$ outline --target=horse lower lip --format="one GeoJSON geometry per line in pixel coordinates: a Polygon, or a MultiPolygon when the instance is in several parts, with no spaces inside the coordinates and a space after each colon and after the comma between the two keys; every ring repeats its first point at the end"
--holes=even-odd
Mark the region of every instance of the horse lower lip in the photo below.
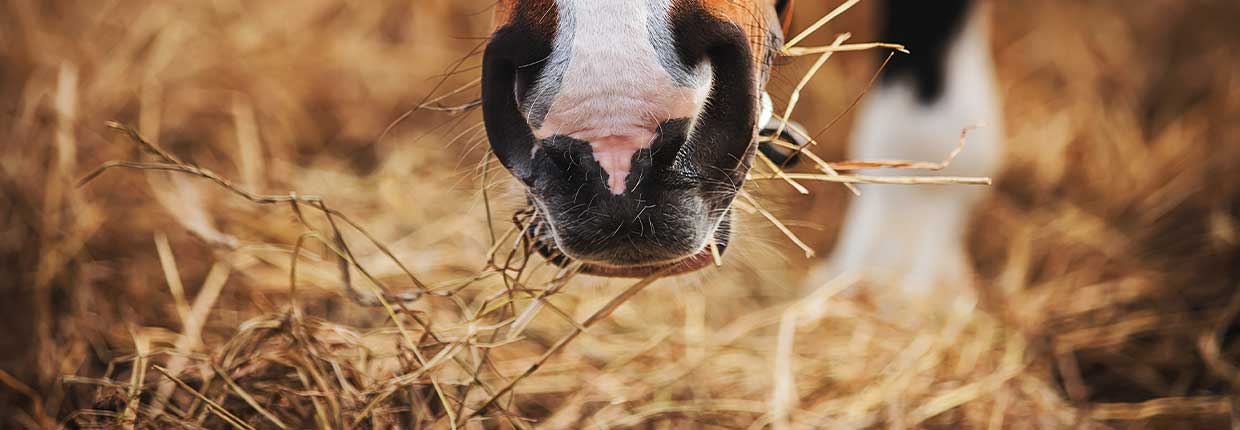
{"type": "MultiPolygon", "coordinates": [[[[583,262],[581,273],[605,277],[630,278],[642,278],[658,274],[662,276],[672,276],[692,272],[714,264],[715,259],[710,245],[695,254],[675,261],[644,265],[612,266],[583,262]]],[[[566,266],[574,260],[564,254],[556,247],[554,243],[544,238],[534,239],[532,245],[544,258],[561,267],[566,266]]],[[[728,246],[727,234],[717,235],[714,244],[721,256],[728,246]]],[[[535,224],[543,221],[535,219],[535,224]]]]}
{"type": "MultiPolygon", "coordinates": [[[[585,264],[582,269],[583,273],[599,276],[627,278],[642,278],[658,274],[662,276],[672,276],[692,272],[713,264],[714,260],[711,250],[707,247],[696,254],[673,262],[639,266],[605,266],[589,264],[585,264]]],[[[722,253],[726,245],[717,245],[722,253]]]]}

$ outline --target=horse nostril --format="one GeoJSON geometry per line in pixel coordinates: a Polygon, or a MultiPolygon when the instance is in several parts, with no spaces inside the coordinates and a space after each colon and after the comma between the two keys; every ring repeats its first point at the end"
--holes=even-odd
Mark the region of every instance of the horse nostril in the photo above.
{"type": "Polygon", "coordinates": [[[518,107],[524,109],[526,106],[527,95],[535,79],[532,72],[524,68],[518,67],[515,73],[514,86],[513,90],[515,99],[518,107]]]}

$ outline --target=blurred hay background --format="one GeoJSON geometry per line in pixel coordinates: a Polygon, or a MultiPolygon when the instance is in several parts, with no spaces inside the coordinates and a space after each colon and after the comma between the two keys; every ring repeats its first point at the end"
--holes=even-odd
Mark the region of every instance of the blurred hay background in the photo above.
{"type": "MultiPolygon", "coordinates": [[[[477,78],[477,57],[467,56],[485,40],[491,5],[485,1],[440,0],[351,2],[129,1],[82,2],[10,0],[0,6],[0,324],[0,428],[484,428],[1227,428],[1238,412],[1230,397],[1240,374],[1236,315],[1240,307],[1240,88],[1240,5],[1228,0],[1123,2],[997,1],[996,49],[1005,100],[1008,164],[975,227],[970,247],[982,280],[983,303],[975,312],[919,312],[915,324],[880,311],[862,295],[830,295],[849,284],[843,279],[807,297],[797,281],[811,261],[757,216],[745,221],[741,240],[718,270],[654,284],[542,363],[544,354],[629,284],[579,277],[545,300],[526,329],[510,339],[505,327],[540,300],[556,272],[534,259],[518,285],[495,273],[468,284],[492,255],[524,260],[503,238],[521,201],[496,163],[484,164],[486,147],[477,117],[424,110],[382,132],[430,93],[443,94],[477,78]],[[154,160],[103,123],[112,120],[134,125],[149,141],[258,193],[316,195],[363,226],[431,290],[422,299],[391,311],[354,305],[340,291],[332,250],[304,232],[330,232],[331,221],[308,205],[255,205],[202,180],[163,172],[113,171],[78,189],[79,178],[107,160],[154,160]],[[294,290],[289,280],[294,244],[306,237],[294,290]],[[493,396],[537,362],[542,365],[505,395],[493,396]]],[[[768,181],[750,190],[822,254],[830,247],[848,196],[839,186],[813,185],[813,211],[781,183],[768,181]]],[[[816,131],[848,106],[874,72],[873,53],[846,53],[835,56],[803,97],[797,118],[816,131]]],[[[392,290],[417,291],[420,285],[357,231],[343,228],[357,263],[392,290]]],[[[817,36],[820,43],[845,30],[866,41],[870,10],[863,3],[817,36]]],[[[823,157],[843,160],[846,125],[824,134],[823,157]]],[[[783,95],[807,65],[793,61],[774,80],[783,95]]],[[[802,26],[834,5],[804,5],[802,26]]],[[[443,104],[469,101],[469,90],[443,104]]]]}

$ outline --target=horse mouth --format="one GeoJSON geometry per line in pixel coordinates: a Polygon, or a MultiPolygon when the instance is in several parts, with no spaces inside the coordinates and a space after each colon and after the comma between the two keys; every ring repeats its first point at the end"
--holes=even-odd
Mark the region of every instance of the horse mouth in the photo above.
{"type": "Polygon", "coordinates": [[[548,234],[539,234],[545,232],[544,218],[534,215],[524,240],[547,260],[561,267],[566,267],[575,262],[580,263],[580,273],[602,277],[625,278],[645,278],[656,275],[663,277],[680,275],[694,272],[713,265],[717,265],[728,246],[730,235],[730,222],[722,222],[716,227],[713,237],[713,241],[694,254],[674,260],[637,265],[618,265],[574,259],[559,250],[554,241],[548,234]]]}

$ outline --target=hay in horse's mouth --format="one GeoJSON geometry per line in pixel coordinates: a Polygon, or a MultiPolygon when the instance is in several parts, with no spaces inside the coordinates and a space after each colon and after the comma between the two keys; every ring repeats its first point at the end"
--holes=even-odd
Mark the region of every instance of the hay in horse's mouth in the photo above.
{"type": "Polygon", "coordinates": [[[603,277],[626,278],[644,278],[657,274],[664,276],[674,276],[693,272],[714,264],[718,264],[718,258],[727,250],[730,237],[730,222],[721,222],[712,234],[713,241],[694,254],[676,260],[642,265],[615,265],[584,261],[572,258],[558,248],[551,237],[545,234],[538,234],[546,227],[544,218],[535,214],[530,220],[525,239],[537,252],[549,261],[561,267],[565,267],[576,261],[581,263],[580,273],[603,277]]]}

